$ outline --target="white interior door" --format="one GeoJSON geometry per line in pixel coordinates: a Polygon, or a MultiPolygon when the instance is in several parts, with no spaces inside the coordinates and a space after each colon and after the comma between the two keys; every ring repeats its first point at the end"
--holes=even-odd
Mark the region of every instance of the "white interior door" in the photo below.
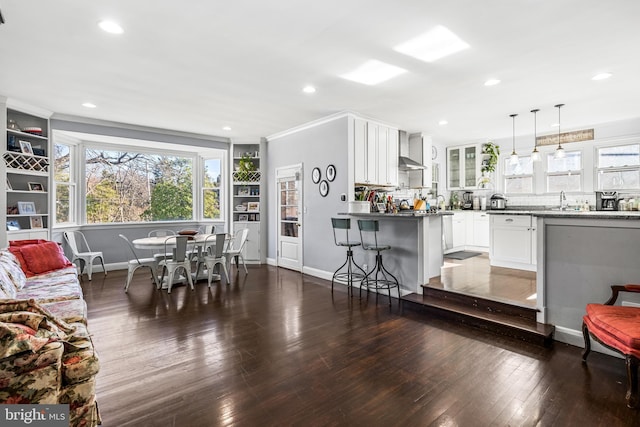
{"type": "Polygon", "coordinates": [[[276,173],[277,179],[277,186],[276,193],[278,201],[278,230],[277,253],[277,262],[278,266],[302,272],[302,164],[293,166],[277,169],[276,173]]]}

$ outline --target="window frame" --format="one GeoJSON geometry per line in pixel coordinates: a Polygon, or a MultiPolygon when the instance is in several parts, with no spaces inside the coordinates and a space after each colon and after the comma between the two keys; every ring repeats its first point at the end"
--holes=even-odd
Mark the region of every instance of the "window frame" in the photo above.
{"type": "MultiPolygon", "coordinates": [[[[225,221],[226,217],[226,211],[225,207],[226,193],[225,191],[227,178],[226,171],[226,158],[222,152],[218,155],[210,154],[198,155],[198,166],[199,174],[197,186],[200,190],[195,192],[200,195],[198,203],[199,208],[198,211],[199,221],[225,221]],[[205,187],[205,168],[207,160],[219,160],[220,164],[220,171],[221,181],[219,187],[205,187]],[[218,193],[220,217],[216,218],[205,218],[205,191],[217,189],[218,193]]],[[[194,190],[196,187],[196,183],[194,183],[194,190]]]]}
{"type": "Polygon", "coordinates": [[[640,149],[640,141],[636,140],[632,141],[628,141],[595,146],[594,149],[594,167],[595,171],[594,182],[594,188],[598,191],[621,191],[625,192],[632,191],[636,191],[640,190],[640,184],[638,187],[618,188],[601,188],[600,179],[601,173],[608,172],[622,172],[637,171],[640,175],[640,164],[632,166],[620,166],[600,167],[599,164],[600,157],[599,153],[601,149],[629,146],[638,146],[640,149]]]}
{"type": "Polygon", "coordinates": [[[549,172],[549,158],[554,156],[555,152],[547,153],[545,159],[545,172],[544,176],[545,180],[545,194],[557,194],[558,192],[549,190],[549,177],[556,176],[567,176],[578,175],[580,186],[578,189],[567,189],[566,192],[573,193],[579,193],[584,191],[584,153],[582,149],[569,150],[565,149],[565,156],[567,156],[571,153],[579,153],[580,157],[580,169],[576,170],[567,170],[559,172],[549,172]]]}
{"type": "MultiPolygon", "coordinates": [[[[535,163],[530,159],[531,167],[531,174],[507,174],[508,166],[507,164],[510,160],[510,156],[504,156],[503,159],[501,167],[502,167],[502,184],[505,194],[518,195],[526,195],[535,194],[536,190],[535,167],[535,163]],[[509,193],[507,190],[507,181],[514,178],[531,178],[531,192],[523,192],[509,193]]],[[[519,156],[519,161],[523,158],[527,158],[531,159],[531,155],[528,154],[526,155],[519,156]]]]}
{"type": "Polygon", "coordinates": [[[61,227],[73,225],[78,225],[78,217],[77,201],[78,197],[77,188],[78,167],[77,162],[77,158],[78,144],[73,143],[66,141],[55,141],[53,144],[53,169],[52,178],[53,186],[52,195],[53,207],[50,212],[52,220],[53,227],[61,227]],[[55,171],[56,152],[55,145],[63,145],[69,147],[69,181],[57,181],[55,171]],[[59,223],[57,213],[58,191],[59,185],[68,186],[69,202],[69,221],[59,223]]]}

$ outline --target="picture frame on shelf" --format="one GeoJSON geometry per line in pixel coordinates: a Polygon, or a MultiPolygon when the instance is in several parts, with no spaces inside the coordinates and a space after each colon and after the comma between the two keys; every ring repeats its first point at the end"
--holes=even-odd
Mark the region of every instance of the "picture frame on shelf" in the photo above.
{"type": "Polygon", "coordinates": [[[30,217],[30,225],[31,229],[39,229],[43,228],[43,221],[42,216],[34,216],[30,217]]]}
{"type": "Polygon", "coordinates": [[[36,214],[35,202],[22,201],[18,201],[18,213],[22,215],[36,214]]]}
{"type": "Polygon", "coordinates": [[[36,182],[28,182],[28,185],[29,191],[39,192],[43,192],[45,191],[44,186],[42,183],[36,182]]]}
{"type": "Polygon", "coordinates": [[[385,213],[386,211],[386,204],[384,203],[377,203],[376,206],[379,213],[385,213]]]}
{"type": "Polygon", "coordinates": [[[241,214],[239,215],[238,216],[238,221],[248,221],[248,214],[241,214]]]}
{"type": "Polygon", "coordinates": [[[247,205],[247,211],[259,211],[260,202],[248,202],[247,205]]]}
{"type": "Polygon", "coordinates": [[[248,217],[248,221],[255,221],[255,214],[249,214],[248,217]]]}
{"type": "Polygon", "coordinates": [[[19,222],[16,220],[9,220],[8,219],[6,229],[7,227],[7,231],[16,231],[21,230],[21,228],[19,222]]]}
{"type": "Polygon", "coordinates": [[[28,141],[20,140],[19,142],[21,151],[24,154],[34,155],[33,149],[30,142],[28,141]]]}
{"type": "Polygon", "coordinates": [[[238,193],[236,193],[240,196],[248,196],[249,194],[249,188],[247,187],[242,187],[238,189],[238,193]]]}

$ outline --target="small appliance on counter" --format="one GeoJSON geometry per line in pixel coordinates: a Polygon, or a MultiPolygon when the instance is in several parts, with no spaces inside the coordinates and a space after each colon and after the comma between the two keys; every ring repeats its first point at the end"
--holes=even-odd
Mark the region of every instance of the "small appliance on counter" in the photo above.
{"type": "Polygon", "coordinates": [[[490,206],[492,210],[502,210],[506,209],[506,202],[507,198],[502,194],[498,193],[491,195],[490,204],[490,206]]]}
{"type": "Polygon", "coordinates": [[[596,211],[613,211],[618,210],[618,193],[615,191],[596,191],[596,211]]]}
{"type": "Polygon", "coordinates": [[[465,191],[463,194],[463,200],[462,209],[472,209],[473,207],[473,192],[469,191],[465,191]]]}

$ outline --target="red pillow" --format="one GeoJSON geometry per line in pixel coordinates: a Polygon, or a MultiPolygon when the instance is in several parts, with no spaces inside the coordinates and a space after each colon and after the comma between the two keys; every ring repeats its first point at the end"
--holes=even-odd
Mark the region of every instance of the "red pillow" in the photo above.
{"type": "Polygon", "coordinates": [[[33,244],[39,244],[47,242],[47,240],[41,239],[26,239],[24,240],[13,240],[9,242],[10,246],[14,247],[18,247],[33,244]]]}
{"type": "Polygon", "coordinates": [[[27,277],[31,277],[35,275],[36,274],[29,270],[26,262],[21,252],[21,246],[9,246],[8,250],[16,257],[20,264],[21,269],[22,269],[26,276],[27,277]]]}
{"type": "Polygon", "coordinates": [[[24,259],[29,270],[35,274],[39,274],[67,267],[72,265],[64,254],[61,247],[55,242],[47,241],[44,243],[21,246],[20,251],[24,259]]]}

